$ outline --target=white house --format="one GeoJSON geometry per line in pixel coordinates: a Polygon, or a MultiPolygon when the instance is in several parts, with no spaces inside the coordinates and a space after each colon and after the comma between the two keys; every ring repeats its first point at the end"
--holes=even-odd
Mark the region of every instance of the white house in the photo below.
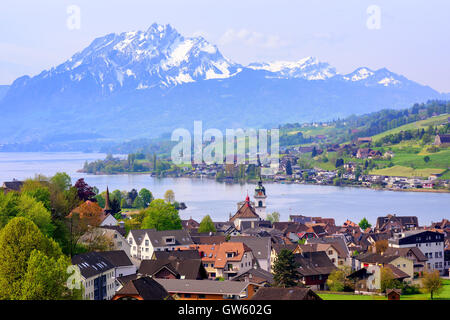
{"type": "Polygon", "coordinates": [[[181,248],[189,248],[190,245],[194,244],[189,234],[186,230],[179,230],[157,231],[153,229],[139,229],[137,230],[131,230],[128,235],[127,240],[131,248],[131,257],[141,260],[151,259],[154,251],[172,251],[181,248]]]}
{"type": "Polygon", "coordinates": [[[428,260],[427,263],[427,268],[431,270],[438,270],[443,275],[445,266],[444,259],[444,244],[445,238],[443,233],[426,230],[412,230],[394,234],[393,238],[389,239],[389,247],[396,248],[400,248],[415,247],[419,248],[428,260]]]}

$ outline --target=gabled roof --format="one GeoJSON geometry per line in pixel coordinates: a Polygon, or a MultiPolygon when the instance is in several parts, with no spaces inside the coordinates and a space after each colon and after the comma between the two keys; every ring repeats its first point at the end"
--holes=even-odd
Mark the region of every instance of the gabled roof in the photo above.
{"type": "Polygon", "coordinates": [[[257,259],[267,259],[270,257],[271,245],[271,241],[270,237],[260,237],[260,238],[245,236],[238,236],[234,237],[231,237],[230,242],[241,242],[248,246],[252,250],[253,256],[257,259]]]}
{"type": "Polygon", "coordinates": [[[428,260],[428,259],[419,248],[415,247],[412,247],[398,248],[389,247],[385,250],[384,255],[390,255],[406,257],[407,258],[408,253],[412,253],[416,258],[419,262],[424,262],[428,260]]]}
{"type": "Polygon", "coordinates": [[[115,267],[109,260],[105,258],[97,252],[91,252],[87,253],[81,254],[72,257],[72,264],[78,266],[80,270],[81,275],[86,279],[105,272],[112,269],[115,267]]]}
{"type": "Polygon", "coordinates": [[[263,288],[259,288],[255,295],[250,300],[322,300],[315,292],[308,288],[295,287],[289,288],[264,287],[263,288]]]}
{"type": "Polygon", "coordinates": [[[388,264],[384,266],[388,268],[392,271],[395,278],[396,279],[403,279],[411,277],[406,273],[398,268],[391,264],[388,264]]]}
{"type": "Polygon", "coordinates": [[[183,245],[187,245],[194,244],[189,234],[186,230],[173,230],[157,231],[153,229],[140,229],[142,230],[136,229],[138,230],[132,230],[130,231],[137,244],[140,245],[146,234],[147,234],[151,242],[153,247],[178,246],[183,245]],[[168,243],[164,240],[167,238],[170,238],[172,237],[176,238],[174,243],[168,243]]]}
{"type": "Polygon", "coordinates": [[[200,280],[191,280],[169,279],[155,279],[158,283],[162,285],[168,292],[173,293],[186,293],[203,294],[236,295],[240,295],[247,288],[249,284],[248,282],[232,281],[228,280],[222,281],[200,280]]]}
{"type": "Polygon", "coordinates": [[[20,191],[21,188],[24,182],[23,181],[13,180],[15,181],[4,182],[3,184],[3,188],[15,191],[20,191]]]}
{"type": "Polygon", "coordinates": [[[274,250],[276,254],[279,254],[281,250],[286,249],[291,251],[291,252],[295,250],[297,248],[297,244],[283,244],[273,243],[272,246],[272,250],[274,250]]]}
{"type": "Polygon", "coordinates": [[[190,250],[185,250],[163,251],[155,251],[153,255],[153,257],[157,260],[162,260],[166,259],[175,260],[184,260],[195,259],[199,259],[201,258],[199,253],[198,250],[192,249],[190,250]]]}
{"type": "Polygon", "coordinates": [[[273,275],[272,273],[260,268],[254,269],[256,268],[252,268],[235,276],[230,279],[233,281],[248,281],[257,284],[269,283],[269,284],[273,282],[273,275]]]}
{"type": "Polygon", "coordinates": [[[133,266],[132,262],[124,250],[116,250],[114,251],[108,251],[98,252],[98,254],[109,261],[115,267],[129,266],[133,266]]]}
{"type": "Polygon", "coordinates": [[[179,260],[169,259],[147,260],[142,260],[138,273],[145,275],[152,276],[156,275],[159,271],[165,268],[170,272],[178,278],[193,279],[197,279],[203,268],[202,260],[198,257],[197,259],[191,259],[179,260]]]}
{"type": "Polygon", "coordinates": [[[327,249],[327,245],[332,245],[335,250],[337,250],[339,257],[344,258],[348,257],[349,256],[349,252],[346,244],[342,237],[322,237],[324,238],[314,239],[308,239],[307,242],[309,244],[317,244],[318,246],[317,251],[323,251],[327,249]]]}
{"type": "Polygon", "coordinates": [[[316,252],[305,252],[301,254],[294,254],[295,260],[299,266],[297,270],[302,276],[323,275],[327,275],[337,269],[331,261],[325,252],[321,251],[316,252]]]}
{"type": "Polygon", "coordinates": [[[234,216],[230,218],[229,222],[233,222],[237,219],[250,219],[248,218],[260,219],[260,217],[259,216],[251,205],[248,196],[247,197],[247,198],[243,205],[241,206],[234,216]]]}
{"type": "Polygon", "coordinates": [[[225,242],[218,245],[195,245],[191,247],[196,248],[202,257],[202,261],[214,263],[215,268],[224,268],[228,262],[238,262],[242,260],[245,253],[252,251],[248,246],[241,242],[225,242]],[[233,253],[236,254],[232,257],[227,257],[227,253],[233,253]]]}
{"type": "Polygon", "coordinates": [[[116,295],[135,296],[139,296],[146,300],[173,300],[165,288],[159,283],[153,279],[149,277],[142,277],[137,279],[129,281],[116,293],[116,295]]]}

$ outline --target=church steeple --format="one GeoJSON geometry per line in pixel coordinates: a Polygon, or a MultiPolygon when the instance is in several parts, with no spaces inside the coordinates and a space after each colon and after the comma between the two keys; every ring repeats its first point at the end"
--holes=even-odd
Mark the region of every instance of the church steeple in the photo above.
{"type": "Polygon", "coordinates": [[[105,205],[104,209],[103,209],[105,213],[110,213],[112,211],[110,205],[109,190],[107,185],[106,194],[105,201],[105,205]]]}
{"type": "Polygon", "coordinates": [[[258,215],[263,219],[267,218],[266,217],[266,206],[265,202],[267,197],[265,188],[263,184],[261,176],[258,182],[258,184],[255,189],[254,200],[255,198],[255,210],[258,215]]]}

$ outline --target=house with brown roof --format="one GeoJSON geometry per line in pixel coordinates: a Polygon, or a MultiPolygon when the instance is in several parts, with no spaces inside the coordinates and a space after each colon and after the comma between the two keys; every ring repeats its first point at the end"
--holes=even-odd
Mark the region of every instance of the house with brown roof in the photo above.
{"type": "Polygon", "coordinates": [[[254,266],[256,262],[252,251],[245,243],[239,242],[226,242],[216,245],[194,245],[190,246],[190,249],[196,249],[199,253],[204,267],[208,273],[208,279],[214,279],[219,278],[230,279],[238,274],[248,270],[254,266]]]}
{"type": "Polygon", "coordinates": [[[252,298],[255,292],[255,285],[249,282],[235,281],[226,280],[222,281],[192,280],[168,279],[156,279],[154,280],[164,287],[166,291],[170,293],[176,300],[246,300],[252,298]]]}
{"type": "Polygon", "coordinates": [[[14,179],[13,181],[5,182],[2,185],[1,190],[2,188],[5,194],[12,191],[19,192],[20,192],[24,182],[22,181],[16,180],[14,179]]]}
{"type": "Polygon", "coordinates": [[[315,292],[308,288],[295,287],[289,288],[285,288],[268,287],[264,288],[259,288],[255,295],[250,299],[253,300],[287,300],[322,300],[315,292]]]}
{"type": "Polygon", "coordinates": [[[397,280],[401,282],[410,276],[398,268],[391,264],[372,264],[372,265],[362,268],[350,274],[347,278],[354,281],[355,287],[355,294],[361,294],[368,293],[379,292],[381,288],[381,277],[382,269],[386,268],[390,269],[395,280],[397,280]]]}
{"type": "Polygon", "coordinates": [[[247,195],[245,202],[240,207],[236,213],[231,217],[229,221],[235,224],[236,229],[241,230],[241,223],[245,221],[252,221],[257,222],[261,220],[260,216],[257,214],[254,208],[250,202],[249,196],[247,195]]]}
{"type": "Polygon", "coordinates": [[[171,296],[163,286],[156,281],[150,277],[140,277],[129,281],[127,281],[124,285],[114,296],[111,300],[173,300],[172,296],[171,296]]]}
{"type": "Polygon", "coordinates": [[[419,228],[418,219],[416,216],[400,216],[388,214],[387,216],[382,217],[378,217],[375,229],[374,228],[375,232],[399,232],[407,230],[411,230],[419,228]]]}
{"type": "Polygon", "coordinates": [[[165,259],[149,260],[143,260],[140,265],[138,272],[139,275],[149,276],[153,278],[170,279],[186,279],[199,280],[206,279],[208,276],[207,272],[203,266],[202,260],[198,257],[197,259],[177,259],[173,256],[165,259]]]}
{"type": "Polygon", "coordinates": [[[294,254],[295,260],[298,266],[297,270],[300,276],[300,282],[309,287],[313,289],[322,290],[326,289],[326,281],[331,273],[332,272],[337,269],[324,251],[319,251],[315,252],[304,252],[300,254],[294,254]]]}
{"type": "Polygon", "coordinates": [[[365,253],[357,256],[356,259],[361,262],[361,268],[368,268],[374,266],[391,266],[395,267],[394,272],[398,269],[402,271],[402,280],[406,279],[409,282],[413,280],[414,276],[414,265],[413,260],[407,258],[399,255],[391,255],[372,253],[365,253]]]}
{"type": "Polygon", "coordinates": [[[422,273],[424,270],[428,259],[418,247],[412,247],[398,248],[388,247],[384,252],[384,256],[400,256],[410,260],[413,262],[413,273],[422,273]]]}

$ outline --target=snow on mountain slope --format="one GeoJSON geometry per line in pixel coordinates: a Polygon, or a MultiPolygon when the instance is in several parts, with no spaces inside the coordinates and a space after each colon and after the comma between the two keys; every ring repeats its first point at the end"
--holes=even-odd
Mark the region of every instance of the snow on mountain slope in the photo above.
{"type": "Polygon", "coordinates": [[[295,62],[283,61],[277,61],[269,63],[252,63],[247,67],[254,70],[265,70],[274,73],[276,77],[283,78],[301,78],[309,80],[324,80],[333,77],[337,74],[336,70],[327,63],[321,62],[316,58],[312,57],[307,57],[295,62]]]}

